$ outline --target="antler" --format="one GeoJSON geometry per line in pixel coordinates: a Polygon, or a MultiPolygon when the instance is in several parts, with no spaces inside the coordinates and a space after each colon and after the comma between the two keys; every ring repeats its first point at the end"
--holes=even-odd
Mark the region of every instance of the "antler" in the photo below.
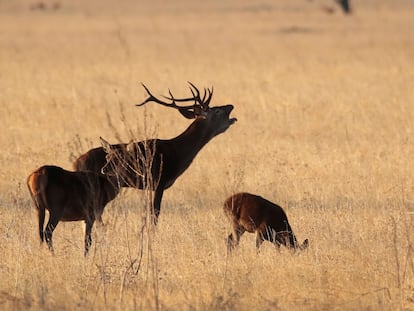
{"type": "Polygon", "coordinates": [[[195,101],[196,102],[201,106],[203,107],[203,110],[207,110],[209,108],[209,104],[211,100],[213,93],[213,88],[212,86],[211,90],[207,88],[208,89],[204,88],[204,94],[202,100],[200,97],[200,93],[196,86],[192,83],[189,80],[188,82],[190,86],[190,90],[192,94],[195,101]],[[207,100],[206,98],[207,95],[207,100]]]}
{"type": "Polygon", "coordinates": [[[144,88],[148,94],[149,95],[147,99],[143,102],[140,104],[136,104],[136,106],[142,106],[148,102],[155,102],[164,106],[180,109],[178,108],[182,108],[187,109],[194,108],[194,105],[184,106],[178,106],[176,105],[176,101],[188,101],[193,100],[193,98],[187,99],[176,100],[172,95],[171,91],[169,89],[169,93],[171,97],[171,98],[163,96],[163,97],[167,99],[172,100],[172,102],[168,103],[159,99],[153,95],[147,87],[142,83],[141,83],[144,88]]]}
{"type": "Polygon", "coordinates": [[[204,88],[204,94],[202,100],[200,96],[200,92],[195,85],[190,82],[188,82],[190,86],[190,90],[193,96],[186,98],[178,98],[180,99],[175,98],[169,89],[169,97],[165,96],[161,96],[172,102],[166,102],[154,96],[146,86],[142,83],[141,83],[144,88],[148,94],[148,98],[144,100],[141,104],[136,104],[136,106],[142,106],[148,102],[154,102],[167,107],[170,107],[181,110],[188,110],[193,109],[199,106],[205,111],[209,109],[209,104],[211,100],[213,93],[213,87],[211,90],[204,88]],[[184,102],[193,101],[194,99],[194,104],[185,106],[178,106],[175,102],[184,102]]]}

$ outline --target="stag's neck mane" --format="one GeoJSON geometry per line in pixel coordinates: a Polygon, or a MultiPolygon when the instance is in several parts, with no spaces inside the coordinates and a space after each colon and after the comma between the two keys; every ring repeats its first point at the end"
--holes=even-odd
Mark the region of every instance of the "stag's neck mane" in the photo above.
{"type": "Polygon", "coordinates": [[[170,140],[176,147],[176,152],[187,156],[192,160],[197,154],[214,136],[212,132],[206,126],[206,121],[202,118],[198,118],[192,122],[188,128],[182,133],[176,137],[170,140]]]}

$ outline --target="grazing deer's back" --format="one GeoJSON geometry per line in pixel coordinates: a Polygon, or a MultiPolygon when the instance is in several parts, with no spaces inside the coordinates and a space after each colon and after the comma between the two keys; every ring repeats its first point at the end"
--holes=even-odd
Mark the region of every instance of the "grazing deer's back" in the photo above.
{"type": "Polygon", "coordinates": [[[258,249],[263,241],[266,240],[276,244],[276,246],[284,245],[289,248],[298,248],[302,250],[308,247],[308,242],[307,238],[300,246],[290,226],[286,215],[281,207],[259,196],[247,193],[239,193],[232,196],[225,201],[224,210],[230,220],[232,227],[232,232],[228,237],[227,243],[228,251],[231,251],[234,247],[238,245],[241,236],[246,231],[251,233],[256,232],[256,248],[258,249]]]}
{"type": "Polygon", "coordinates": [[[226,200],[224,207],[225,212],[231,220],[237,222],[244,227],[247,231],[252,232],[256,230],[269,225],[276,229],[286,227],[287,217],[285,213],[281,207],[259,196],[248,193],[237,193],[226,200]]]}

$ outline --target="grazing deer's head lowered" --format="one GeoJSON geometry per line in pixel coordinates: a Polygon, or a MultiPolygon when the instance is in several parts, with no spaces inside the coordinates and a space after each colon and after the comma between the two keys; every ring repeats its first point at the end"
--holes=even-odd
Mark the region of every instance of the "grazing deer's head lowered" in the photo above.
{"type": "Polygon", "coordinates": [[[308,244],[307,238],[300,246],[292,230],[285,213],[281,207],[259,196],[247,193],[238,193],[228,198],[224,204],[224,211],[231,223],[232,229],[232,233],[228,236],[227,245],[229,252],[238,245],[241,236],[246,231],[251,233],[256,232],[256,248],[258,249],[264,240],[272,242],[278,248],[282,245],[292,249],[298,249],[302,250],[307,248],[308,244]]]}
{"type": "Polygon", "coordinates": [[[192,96],[184,98],[175,98],[170,90],[168,95],[161,98],[155,97],[147,87],[143,85],[148,97],[136,106],[142,106],[151,102],[176,110],[187,119],[195,119],[186,130],[176,137],[169,139],[152,139],[128,144],[120,144],[112,145],[101,139],[103,147],[92,149],[75,161],[74,165],[76,170],[92,170],[107,175],[118,175],[120,186],[127,187],[135,187],[139,189],[149,189],[155,191],[153,204],[154,212],[154,223],[156,224],[160,211],[162,198],[164,190],[172,186],[177,178],[188,168],[199,151],[214,137],[225,131],[238,120],[230,117],[234,105],[229,105],[210,107],[214,89],[204,89],[203,96],[193,84],[189,83],[192,96]]]}

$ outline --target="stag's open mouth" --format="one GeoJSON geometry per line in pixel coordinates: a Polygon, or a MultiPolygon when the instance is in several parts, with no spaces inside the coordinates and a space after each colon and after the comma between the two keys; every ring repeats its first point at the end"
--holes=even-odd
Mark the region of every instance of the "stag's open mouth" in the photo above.
{"type": "Polygon", "coordinates": [[[235,106],[229,105],[229,109],[230,108],[228,112],[229,122],[230,125],[233,125],[237,120],[237,118],[230,118],[230,114],[234,107],[235,106]]]}

